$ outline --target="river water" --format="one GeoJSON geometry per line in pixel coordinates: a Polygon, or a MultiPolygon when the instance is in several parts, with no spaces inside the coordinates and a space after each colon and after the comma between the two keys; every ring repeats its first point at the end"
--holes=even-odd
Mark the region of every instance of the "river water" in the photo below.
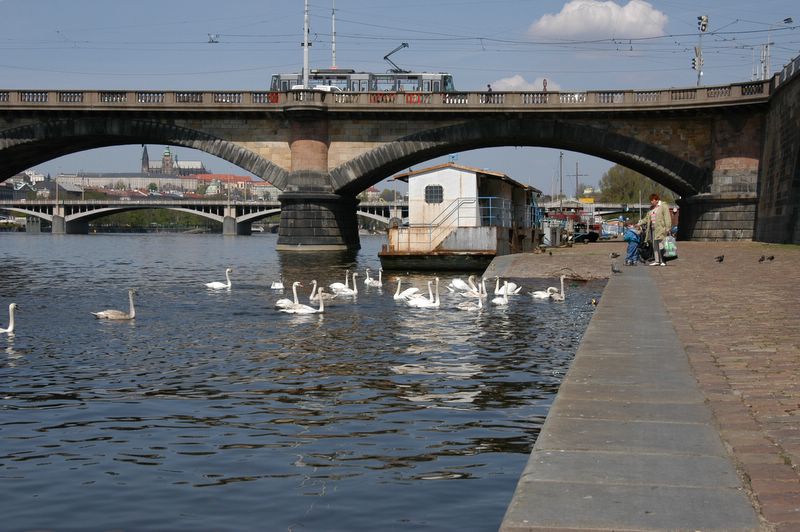
{"type": "MultiPolygon", "coordinates": [[[[8,302],[19,304],[15,335],[0,335],[0,509],[4,530],[384,530],[497,530],[547,411],[592,314],[591,299],[602,292],[603,283],[570,285],[563,305],[518,294],[507,307],[467,312],[454,308],[462,299],[443,290],[441,309],[411,309],[391,298],[396,284],[385,276],[383,289],[359,286],[358,298],[332,301],[321,315],[299,316],[277,312],[272,303],[290,293],[270,290],[272,280],[301,281],[300,296],[306,303],[312,278],[326,285],[344,279],[344,269],[377,271],[381,236],[365,236],[358,255],[277,253],[275,235],[224,237],[217,235],[33,235],[0,232],[0,326],[6,327],[8,302]],[[96,321],[89,312],[110,308],[126,309],[128,287],[138,288],[136,320],[125,322],[96,321]],[[225,267],[233,267],[231,290],[207,291],[204,282],[223,280],[225,267]]],[[[403,272],[404,284],[424,287],[429,273],[403,272]]],[[[554,283],[525,284],[524,292],[554,283]]]]}

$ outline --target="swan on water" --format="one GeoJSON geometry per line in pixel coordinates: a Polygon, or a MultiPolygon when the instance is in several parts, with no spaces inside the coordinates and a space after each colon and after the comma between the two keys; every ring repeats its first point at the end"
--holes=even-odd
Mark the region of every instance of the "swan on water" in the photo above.
{"type": "Polygon", "coordinates": [[[485,284],[485,279],[482,277],[478,286],[475,286],[474,282],[472,282],[473,276],[470,276],[470,284],[472,287],[472,289],[468,291],[462,292],[461,295],[465,297],[469,297],[486,298],[488,295],[485,284]]]}
{"type": "Polygon", "coordinates": [[[397,277],[397,288],[395,293],[392,297],[396,300],[405,300],[411,297],[419,292],[419,288],[415,287],[411,287],[406,289],[401,292],[401,287],[402,279],[399,277],[397,277]]]}
{"type": "Polygon", "coordinates": [[[349,288],[349,268],[345,274],[345,283],[332,283],[328,286],[332,291],[337,292],[342,289],[349,288]]]}
{"type": "MultiPolygon", "coordinates": [[[[508,294],[511,295],[518,294],[522,287],[513,282],[503,281],[508,284],[508,294]]],[[[504,295],[504,288],[500,287],[500,280],[499,276],[495,276],[496,284],[495,288],[494,295],[504,295]]]]}
{"type": "Polygon", "coordinates": [[[378,279],[374,279],[370,277],[370,269],[366,267],[366,277],[364,280],[364,284],[367,286],[382,287],[382,267],[378,271],[379,275],[378,279]]]}
{"type": "Polygon", "coordinates": [[[309,301],[312,302],[318,301],[321,297],[327,300],[332,300],[338,296],[335,294],[324,292],[320,292],[317,287],[318,285],[316,280],[312,280],[312,291],[309,297],[309,301]]]}
{"type": "Polygon", "coordinates": [[[293,299],[283,298],[280,299],[275,302],[275,308],[289,308],[300,304],[297,293],[297,287],[303,285],[298,281],[292,282],[293,299]]]}
{"type": "Polygon", "coordinates": [[[305,314],[324,313],[324,291],[321,287],[318,289],[319,299],[319,308],[315,308],[304,304],[300,304],[285,308],[278,309],[282,312],[296,314],[305,314]]]}
{"type": "Polygon", "coordinates": [[[558,292],[558,289],[554,287],[549,287],[545,290],[540,290],[529,293],[536,299],[549,299],[552,294],[558,292]]]}
{"type": "Polygon", "coordinates": [[[565,301],[565,292],[564,283],[565,275],[560,275],[560,283],[561,287],[560,292],[558,292],[551,294],[550,299],[553,301],[561,302],[565,301]]]}
{"type": "Polygon", "coordinates": [[[408,306],[419,308],[436,308],[440,306],[439,289],[439,279],[437,276],[432,284],[431,280],[427,282],[429,291],[429,298],[419,295],[412,297],[406,301],[408,306]],[[435,291],[431,291],[431,285],[435,283],[435,291]]]}
{"type": "MultiPolygon", "coordinates": [[[[448,283],[447,288],[450,292],[459,291],[468,291],[473,288],[466,282],[459,278],[453,278],[449,284],[448,283]]],[[[469,277],[472,278],[472,276],[469,277]]]]}
{"type": "Polygon", "coordinates": [[[504,282],[502,291],[504,295],[493,298],[491,301],[492,305],[503,306],[508,305],[509,300],[508,297],[509,291],[508,289],[509,285],[508,281],[504,281],[504,282]]]}
{"type": "Polygon", "coordinates": [[[17,303],[9,303],[9,324],[7,328],[0,328],[0,333],[4,333],[13,334],[15,325],[15,311],[17,308],[17,303]]]}
{"type": "Polygon", "coordinates": [[[483,298],[475,298],[476,301],[469,300],[458,303],[456,307],[461,310],[470,311],[481,310],[483,307],[483,298]]]}
{"type": "Polygon", "coordinates": [[[129,301],[129,311],[128,313],[118,310],[109,309],[97,312],[91,312],[98,319],[121,320],[135,319],[134,296],[136,289],[128,289],[129,301]]]}
{"type": "Polygon", "coordinates": [[[270,288],[274,290],[282,290],[284,289],[284,285],[281,277],[278,281],[273,281],[271,284],[270,288]]]}
{"type": "Polygon", "coordinates": [[[341,288],[334,290],[336,295],[351,296],[357,296],[358,292],[356,280],[358,273],[354,272],[352,275],[352,280],[353,286],[352,288],[348,287],[341,288]]]}
{"type": "Polygon", "coordinates": [[[230,273],[233,271],[232,268],[228,268],[225,270],[225,274],[227,282],[225,283],[217,281],[206,283],[204,284],[207,288],[216,290],[221,289],[230,289],[231,287],[230,273]]]}

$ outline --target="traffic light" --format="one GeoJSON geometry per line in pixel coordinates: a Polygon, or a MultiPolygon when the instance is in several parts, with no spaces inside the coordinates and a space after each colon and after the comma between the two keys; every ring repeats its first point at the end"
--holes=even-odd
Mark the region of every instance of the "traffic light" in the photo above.
{"type": "Polygon", "coordinates": [[[696,17],[698,18],[698,29],[702,32],[706,32],[708,24],[708,16],[704,15],[696,17]]]}
{"type": "Polygon", "coordinates": [[[698,68],[698,61],[696,57],[692,58],[692,68],[693,70],[697,70],[698,68]]]}

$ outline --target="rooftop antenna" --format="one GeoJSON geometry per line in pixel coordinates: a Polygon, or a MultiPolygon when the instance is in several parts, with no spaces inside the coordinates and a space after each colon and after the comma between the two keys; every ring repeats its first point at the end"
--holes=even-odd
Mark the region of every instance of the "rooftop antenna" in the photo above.
{"type": "Polygon", "coordinates": [[[402,69],[389,58],[392,55],[398,51],[409,46],[407,42],[403,42],[403,43],[385,55],[383,59],[391,64],[394,68],[390,69],[389,68],[389,72],[394,73],[407,73],[410,71],[402,69]]]}
{"type": "Polygon", "coordinates": [[[332,62],[332,69],[336,69],[336,42],[335,19],[335,0],[332,0],[332,35],[331,40],[332,62]]]}

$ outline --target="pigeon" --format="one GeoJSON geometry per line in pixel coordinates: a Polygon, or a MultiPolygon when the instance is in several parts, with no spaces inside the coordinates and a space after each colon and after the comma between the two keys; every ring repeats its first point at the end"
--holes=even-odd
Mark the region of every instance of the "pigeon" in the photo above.
{"type": "Polygon", "coordinates": [[[772,255],[766,257],[766,260],[771,261],[773,261],[775,257],[772,255]]]}
{"type": "Polygon", "coordinates": [[[597,299],[593,298],[592,298],[590,302],[591,305],[596,306],[597,304],[597,299]]]}
{"type": "Polygon", "coordinates": [[[609,255],[611,259],[618,258],[620,256],[619,253],[615,252],[611,252],[609,255]]]}
{"type": "Polygon", "coordinates": [[[616,261],[612,261],[611,265],[611,269],[612,273],[617,274],[621,273],[621,270],[620,270],[616,261]]]}
{"type": "Polygon", "coordinates": [[[764,262],[766,257],[763,254],[758,260],[759,263],[763,263],[764,262]]]}
{"type": "Polygon", "coordinates": [[[553,255],[552,251],[549,251],[549,256],[552,256],[553,255]]]}
{"type": "Polygon", "coordinates": [[[716,256],[714,260],[719,263],[722,263],[724,259],[724,255],[716,256]]]}

